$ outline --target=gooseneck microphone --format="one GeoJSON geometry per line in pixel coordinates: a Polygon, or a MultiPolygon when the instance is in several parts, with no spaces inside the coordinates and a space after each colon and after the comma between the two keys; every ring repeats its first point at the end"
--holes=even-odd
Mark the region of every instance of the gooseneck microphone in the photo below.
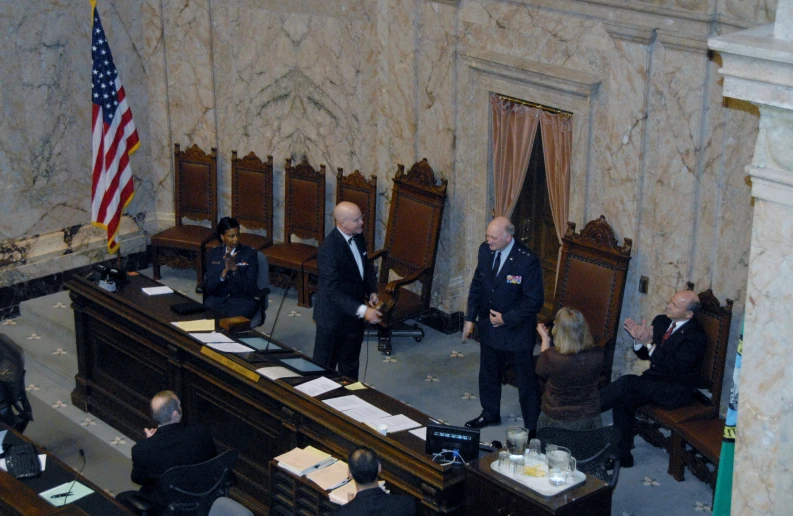
{"type": "Polygon", "coordinates": [[[85,467],[87,463],[86,457],[83,449],[82,448],[78,450],[79,454],[82,459],[83,463],[74,480],[67,491],[58,495],[55,495],[51,498],[62,497],[64,498],[63,505],[66,505],[68,497],[73,494],[72,489],[85,467]]]}
{"type": "Polygon", "coordinates": [[[269,345],[274,337],[274,331],[286,297],[293,281],[297,271],[293,270],[288,283],[286,289],[285,289],[273,322],[267,343],[263,352],[264,356],[268,353],[269,349],[269,345]]]}

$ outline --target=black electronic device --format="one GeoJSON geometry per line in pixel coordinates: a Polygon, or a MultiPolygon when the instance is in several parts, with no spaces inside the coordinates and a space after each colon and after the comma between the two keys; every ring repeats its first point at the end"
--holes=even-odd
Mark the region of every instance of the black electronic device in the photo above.
{"type": "Polygon", "coordinates": [[[326,372],[325,368],[306,359],[301,357],[297,357],[295,358],[285,358],[279,359],[280,363],[290,369],[304,375],[319,374],[326,372]]]}
{"type": "Polygon", "coordinates": [[[30,444],[16,444],[10,448],[6,454],[6,465],[8,473],[17,478],[31,478],[40,476],[41,472],[41,465],[35,447],[30,444]]]}
{"type": "Polygon", "coordinates": [[[445,452],[456,452],[466,462],[478,458],[478,453],[480,442],[480,431],[477,429],[436,424],[428,424],[426,428],[426,434],[425,453],[439,454],[445,452]]]}
{"type": "Polygon", "coordinates": [[[194,301],[187,302],[174,304],[170,306],[171,311],[180,315],[184,315],[202,312],[206,311],[206,307],[202,304],[194,301]]]}

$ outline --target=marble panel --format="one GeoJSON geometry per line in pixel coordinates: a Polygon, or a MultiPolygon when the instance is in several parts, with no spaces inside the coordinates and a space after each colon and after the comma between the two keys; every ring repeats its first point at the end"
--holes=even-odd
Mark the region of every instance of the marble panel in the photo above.
{"type": "Polygon", "coordinates": [[[170,121],[171,139],[184,149],[193,144],[197,144],[206,152],[217,145],[217,137],[215,113],[215,94],[212,70],[212,38],[210,21],[209,0],[190,1],[186,0],[162,2],[162,19],[167,87],[168,113],[170,121]]]}

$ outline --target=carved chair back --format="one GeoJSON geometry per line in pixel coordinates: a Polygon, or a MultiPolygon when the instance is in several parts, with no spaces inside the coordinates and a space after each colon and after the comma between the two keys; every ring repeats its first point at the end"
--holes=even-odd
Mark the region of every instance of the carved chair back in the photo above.
{"type": "Polygon", "coordinates": [[[358,170],[345,177],[342,168],[337,168],[337,177],[336,204],[345,201],[354,203],[359,207],[362,213],[364,222],[363,233],[367,243],[367,250],[370,254],[374,251],[376,220],[377,177],[372,174],[368,182],[358,170]]]}
{"type": "Polygon", "coordinates": [[[325,180],[325,165],[320,165],[319,173],[305,160],[293,167],[291,159],[286,159],[285,170],[285,202],[284,225],[284,242],[290,242],[293,234],[303,239],[315,239],[319,245],[323,241],[325,234],[325,212],[324,208],[326,187],[325,180]]]}
{"type": "Polygon", "coordinates": [[[268,238],[272,241],[273,225],[273,156],[267,155],[267,162],[262,162],[255,153],[251,152],[241,159],[238,158],[237,151],[233,149],[231,162],[232,176],[232,215],[243,226],[248,229],[263,230],[268,238]]]}
{"type": "Polygon", "coordinates": [[[181,226],[183,217],[196,221],[210,221],[213,229],[217,223],[217,155],[216,148],[212,148],[209,156],[195,144],[189,147],[186,151],[182,152],[179,144],[174,144],[174,175],[175,179],[174,198],[175,222],[177,226],[181,226]]]}
{"type": "Polygon", "coordinates": [[[610,382],[616,336],[620,325],[620,316],[632,244],[632,240],[626,237],[622,246],[618,245],[613,230],[602,215],[599,219],[589,221],[579,235],[575,233],[576,224],[568,221],[568,227],[563,239],[554,304],[554,312],[565,306],[575,308],[583,314],[590,328],[594,340],[605,348],[604,370],[601,375],[601,384],[606,384],[610,382]]]}

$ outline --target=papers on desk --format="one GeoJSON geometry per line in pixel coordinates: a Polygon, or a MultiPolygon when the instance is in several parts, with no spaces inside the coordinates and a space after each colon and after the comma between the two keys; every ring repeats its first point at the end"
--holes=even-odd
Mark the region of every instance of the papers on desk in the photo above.
{"type": "Polygon", "coordinates": [[[261,368],[256,370],[256,372],[263,376],[272,380],[276,380],[281,378],[294,377],[301,377],[302,375],[282,366],[272,366],[261,368]]]}
{"type": "Polygon", "coordinates": [[[346,389],[352,391],[360,390],[364,390],[368,388],[367,387],[359,381],[345,386],[346,389]]]}
{"type": "Polygon", "coordinates": [[[309,396],[315,397],[330,391],[341,387],[341,385],[324,377],[320,377],[295,387],[296,390],[303,392],[309,396]]]}
{"type": "Polygon", "coordinates": [[[376,429],[377,425],[384,424],[387,426],[387,433],[393,433],[422,426],[420,424],[401,414],[400,414],[372,420],[365,421],[367,425],[375,429],[376,429]]]}
{"type": "Polygon", "coordinates": [[[349,417],[360,422],[367,422],[389,416],[391,415],[354,395],[350,395],[323,401],[328,405],[342,412],[349,417]]]}
{"type": "MultiPolygon", "coordinates": [[[[350,482],[330,492],[329,497],[330,501],[340,505],[345,505],[352,499],[357,492],[357,488],[354,482],[350,482]]],[[[385,491],[385,481],[380,480],[378,483],[379,487],[385,491]]]]}
{"type": "Polygon", "coordinates": [[[158,295],[169,294],[174,292],[170,287],[164,286],[158,286],[155,287],[142,288],[142,291],[148,295],[158,295]]]}
{"type": "Polygon", "coordinates": [[[235,342],[230,342],[228,343],[211,343],[207,344],[207,346],[218,351],[230,353],[236,353],[251,352],[254,350],[242,344],[235,342]]]}
{"type": "Polygon", "coordinates": [[[215,321],[212,319],[201,319],[203,320],[183,321],[172,322],[170,323],[184,331],[191,332],[211,332],[215,330],[215,321]]]}
{"type": "MultiPolygon", "coordinates": [[[[234,343],[235,341],[227,336],[217,332],[213,332],[207,333],[188,333],[191,337],[205,344],[214,343],[234,343]]],[[[246,351],[252,351],[250,348],[246,351]]]]}
{"type": "Polygon", "coordinates": [[[79,482],[75,482],[69,481],[69,482],[43,492],[39,495],[53,505],[59,507],[73,502],[94,492],[93,490],[79,482]],[[62,496],[68,492],[68,496],[62,496]]]}
{"type": "Polygon", "coordinates": [[[337,461],[332,464],[322,469],[309,473],[306,478],[314,482],[322,489],[326,491],[335,489],[349,482],[348,469],[347,463],[341,461],[337,461]]]}
{"type": "Polygon", "coordinates": [[[275,460],[278,461],[278,466],[298,476],[302,476],[330,465],[337,461],[334,457],[311,446],[307,446],[305,449],[295,448],[286,453],[276,457],[275,460]]]}
{"type": "MultiPolygon", "coordinates": [[[[39,454],[38,456],[41,467],[41,468],[42,473],[45,469],[46,465],[46,458],[47,458],[46,454],[39,454]]],[[[6,460],[5,458],[0,458],[0,467],[3,471],[7,471],[6,460]]]]}
{"type": "Polygon", "coordinates": [[[410,431],[409,433],[425,441],[426,441],[426,437],[427,429],[426,427],[421,427],[410,431]]]}

